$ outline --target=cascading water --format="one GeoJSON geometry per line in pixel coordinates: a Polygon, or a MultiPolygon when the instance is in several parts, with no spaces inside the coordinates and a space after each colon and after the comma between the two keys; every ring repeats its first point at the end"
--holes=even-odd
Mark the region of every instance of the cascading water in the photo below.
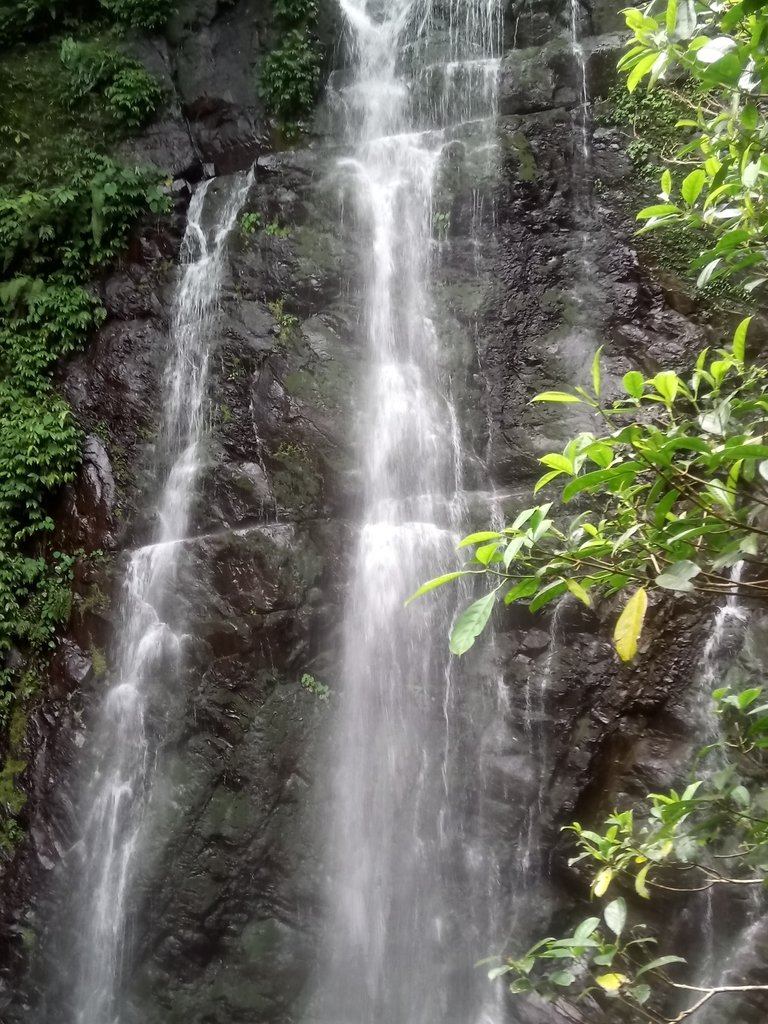
{"type": "MultiPolygon", "coordinates": [[[[325,956],[308,1016],[337,1024],[394,1020],[416,1022],[480,1019],[493,992],[472,971],[473,960],[494,942],[490,923],[497,883],[488,842],[481,835],[481,782],[467,754],[478,757],[472,712],[456,713],[462,697],[447,650],[445,627],[455,613],[455,593],[403,610],[403,600],[424,580],[451,561],[463,511],[461,471],[463,456],[448,384],[440,370],[440,334],[430,280],[439,177],[447,148],[462,136],[479,167],[492,158],[495,91],[502,17],[498,0],[391,0],[387,3],[340,0],[355,74],[336,101],[346,113],[350,155],[341,164],[368,254],[359,298],[369,363],[362,432],[364,518],[354,559],[346,624],[343,691],[333,734],[333,811],[327,838],[330,906],[322,940],[325,956]]],[[[476,696],[476,705],[497,700],[495,693],[476,696]]]]}
{"type": "MultiPolygon", "coordinates": [[[[82,802],[85,811],[81,838],[64,863],[74,908],[65,934],[66,949],[59,951],[75,988],[70,1007],[72,1024],[114,1024],[120,1017],[118,993],[128,927],[131,884],[141,843],[142,821],[152,783],[154,752],[145,722],[150,704],[162,707],[179,671],[182,640],[165,622],[178,562],[189,527],[191,505],[201,463],[205,419],[207,378],[217,298],[222,276],[225,243],[248,192],[250,180],[241,175],[225,187],[213,227],[205,226],[210,183],[199,186],[191,201],[182,252],[184,267],[176,295],[171,338],[172,350],[164,381],[164,416],[157,453],[159,478],[165,477],[157,504],[156,541],[131,553],[126,571],[114,686],[110,687],[92,731],[95,764],[91,764],[82,802]]],[[[51,1020],[61,1021],[61,1006],[50,1008],[51,1020]]]]}

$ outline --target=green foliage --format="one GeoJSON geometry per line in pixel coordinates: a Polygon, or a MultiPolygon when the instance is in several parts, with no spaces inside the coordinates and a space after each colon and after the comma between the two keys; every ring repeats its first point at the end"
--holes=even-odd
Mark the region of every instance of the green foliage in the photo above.
{"type": "Polygon", "coordinates": [[[0,266],[5,274],[36,274],[64,269],[71,274],[83,273],[113,258],[123,248],[130,228],[137,216],[147,208],[159,213],[168,210],[168,199],[156,175],[118,165],[108,158],[93,155],[81,171],[65,184],[15,194],[0,189],[0,266]]]}
{"type": "Polygon", "coordinates": [[[175,9],[176,5],[172,0],[100,0],[100,5],[111,14],[118,25],[135,29],[152,30],[162,27],[169,19],[175,9]]]}
{"type": "Polygon", "coordinates": [[[247,236],[255,233],[262,228],[262,217],[260,213],[256,212],[245,212],[240,216],[239,227],[241,234],[247,236]]]}
{"type": "Polygon", "coordinates": [[[332,692],[329,686],[319,681],[312,675],[308,673],[304,673],[301,678],[301,685],[306,691],[314,696],[319,700],[328,703],[332,692]]]}
{"type": "Polygon", "coordinates": [[[259,89],[269,112],[288,137],[302,130],[304,119],[311,113],[319,87],[322,56],[319,43],[313,32],[318,13],[317,0],[274,0],[274,16],[279,29],[279,38],[276,46],[264,60],[261,67],[259,89]]]}
{"type": "Polygon", "coordinates": [[[683,132],[675,161],[689,164],[685,173],[664,171],[658,203],[640,212],[644,232],[682,223],[695,230],[706,229],[697,266],[700,285],[727,275],[748,273],[747,289],[759,288],[768,278],[768,238],[768,156],[765,152],[768,124],[762,100],[768,81],[768,16],[762,4],[749,0],[712,5],[695,0],[672,0],[624,12],[633,37],[619,67],[626,75],[630,94],[647,78],[649,89],[680,71],[698,92],[693,115],[678,121],[677,128],[683,132]]]}
{"type": "Polygon", "coordinates": [[[85,21],[107,17],[120,29],[154,30],[164,26],[175,9],[175,4],[170,0],[97,0],[42,0],[6,0],[0,8],[0,48],[18,43],[22,38],[45,36],[58,29],[77,26],[85,21]]]}
{"type": "Polygon", "coordinates": [[[265,101],[269,111],[284,127],[298,125],[311,113],[319,86],[321,62],[316,42],[306,28],[294,28],[285,34],[278,45],[264,60],[261,71],[260,92],[265,101]]]}
{"type": "Polygon", "coordinates": [[[70,79],[72,102],[76,103],[97,94],[103,96],[109,112],[117,123],[127,127],[136,128],[144,124],[159,105],[162,93],[156,81],[139,63],[128,58],[114,50],[94,42],[76,41],[69,37],[62,42],[60,54],[62,63],[70,79]]]}
{"type": "Polygon", "coordinates": [[[278,324],[280,340],[284,345],[296,339],[300,336],[300,322],[298,318],[286,311],[283,298],[275,301],[268,303],[268,307],[278,324]]]}
{"type": "Polygon", "coordinates": [[[272,221],[265,226],[265,234],[269,237],[286,237],[290,236],[290,229],[286,226],[281,224],[277,221],[272,221]]]}
{"type": "Polygon", "coordinates": [[[559,482],[563,514],[554,514],[552,502],[522,510],[510,527],[466,536],[459,547],[474,549],[466,567],[420,587],[419,595],[460,577],[482,575],[493,585],[491,593],[470,607],[457,621],[450,644],[457,655],[469,649],[490,618],[495,600],[503,594],[505,603],[526,600],[533,613],[568,591],[589,606],[595,595],[610,596],[629,588],[635,595],[619,619],[614,639],[622,661],[634,656],[645,613],[645,592],[648,587],[692,594],[768,596],[766,531],[761,524],[768,497],[768,371],[745,360],[747,319],[736,329],[731,350],[704,351],[686,378],[667,370],[648,378],[633,370],[623,378],[624,398],[609,402],[603,398],[599,351],[592,366],[592,389],[541,393],[535,401],[581,404],[594,413],[605,432],[581,432],[560,451],[539,459],[546,470],[533,492],[559,482]],[[565,506],[591,497],[596,509],[565,518],[565,506]],[[731,580],[730,568],[746,558],[751,568],[739,584],[731,580]]]}
{"type": "MultiPolygon", "coordinates": [[[[685,992],[690,1004],[673,1021],[688,1019],[712,999],[735,990],[729,987],[688,985],[674,980],[668,968],[686,961],[673,953],[658,956],[652,948],[657,943],[636,908],[630,912],[626,899],[646,901],[659,892],[674,892],[681,898],[720,886],[764,888],[768,875],[768,823],[764,817],[768,802],[768,707],[758,686],[737,693],[724,687],[713,694],[722,728],[720,739],[699,753],[708,771],[681,791],[649,795],[647,812],[628,810],[612,813],[599,833],[575,823],[567,828],[576,836],[577,852],[569,863],[585,862],[591,870],[591,895],[601,902],[612,889],[611,900],[599,907],[599,916],[587,916],[566,938],[547,937],[537,942],[521,956],[505,957],[488,972],[492,979],[504,976],[513,994],[536,993],[545,1000],[590,998],[609,1013],[616,1000],[624,1007],[621,1020],[667,1022],[658,1003],[667,1004],[669,993],[685,992]],[[655,993],[653,1013],[645,1008],[655,993]]],[[[768,984],[751,988],[768,992],[768,984]]]]}
{"type": "Polygon", "coordinates": [[[276,20],[281,23],[290,27],[300,24],[312,23],[317,17],[318,9],[316,0],[274,0],[273,7],[273,13],[276,20]]]}

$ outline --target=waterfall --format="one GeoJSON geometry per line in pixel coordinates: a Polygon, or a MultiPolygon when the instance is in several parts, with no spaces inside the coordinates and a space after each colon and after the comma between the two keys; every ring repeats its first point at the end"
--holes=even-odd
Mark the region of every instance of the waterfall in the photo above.
{"type": "Polygon", "coordinates": [[[482,717],[497,694],[466,694],[448,652],[446,626],[456,612],[455,592],[404,610],[403,601],[419,584],[451,563],[463,515],[461,440],[441,359],[439,315],[430,284],[440,172],[448,150],[459,137],[478,176],[492,159],[501,16],[499,0],[390,0],[386,3],[340,0],[355,77],[342,90],[335,107],[345,112],[348,155],[338,168],[348,188],[367,255],[359,296],[367,369],[360,436],[363,518],[352,563],[346,617],[342,692],[330,742],[332,807],[326,838],[329,907],[320,944],[325,953],[308,1016],[337,1024],[395,1020],[423,1024],[439,1019],[481,1020],[495,994],[471,964],[492,944],[489,915],[502,913],[490,843],[482,834],[482,779],[475,777],[482,717]]]}
{"type": "Polygon", "coordinates": [[[171,353],[162,386],[163,419],[156,454],[156,472],[162,484],[156,506],[157,524],[154,542],[131,552],[125,576],[113,686],[108,690],[91,731],[94,755],[82,796],[83,817],[81,838],[65,861],[73,915],[63,928],[67,948],[58,951],[74,986],[71,1020],[76,1024],[112,1024],[119,1020],[119,988],[130,915],[131,884],[142,839],[142,820],[153,780],[154,745],[150,735],[147,711],[155,704],[162,714],[180,670],[183,638],[166,623],[173,599],[176,570],[190,524],[191,507],[201,462],[206,414],[206,391],[217,299],[224,266],[225,243],[245,199],[251,181],[242,175],[222,186],[214,227],[205,224],[211,183],[202,183],[192,198],[182,250],[183,267],[175,298],[171,336],[171,353]]]}

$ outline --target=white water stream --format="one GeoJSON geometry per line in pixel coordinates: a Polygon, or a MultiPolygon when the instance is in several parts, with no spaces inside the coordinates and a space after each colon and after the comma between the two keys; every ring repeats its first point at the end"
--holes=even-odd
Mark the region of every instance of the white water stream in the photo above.
{"type": "Polygon", "coordinates": [[[209,201],[209,182],[199,186],[191,201],[182,253],[183,268],[175,300],[171,337],[171,354],[163,382],[163,420],[157,448],[158,476],[165,477],[157,504],[158,525],[154,542],[131,553],[126,572],[121,616],[123,624],[113,680],[92,730],[95,759],[83,797],[82,838],[66,861],[76,913],[67,930],[68,949],[61,954],[71,970],[73,1024],[112,1024],[120,1020],[119,993],[121,970],[129,930],[131,886],[146,804],[153,780],[154,749],[145,724],[148,705],[155,700],[161,708],[172,678],[178,674],[183,637],[166,625],[166,613],[173,594],[177,565],[189,527],[191,503],[201,463],[206,413],[206,388],[226,240],[246,197],[250,182],[243,174],[219,190],[214,217],[206,217],[209,201]]]}
{"type": "Polygon", "coordinates": [[[325,956],[308,1016],[337,1024],[398,1020],[404,1024],[482,1020],[497,996],[471,964],[487,948],[496,879],[488,847],[479,834],[479,781],[460,768],[466,720],[455,708],[462,699],[444,632],[456,610],[455,590],[404,610],[403,600],[422,582],[451,562],[464,511],[461,439],[440,357],[442,341],[431,281],[439,174],[450,142],[463,136],[479,163],[492,159],[501,16],[499,0],[390,0],[386,3],[340,0],[355,75],[336,101],[346,111],[348,156],[340,164],[367,254],[359,297],[368,366],[360,431],[364,517],[353,562],[345,626],[344,683],[332,739],[332,807],[326,841],[329,868],[328,909],[322,941],[325,956]]]}

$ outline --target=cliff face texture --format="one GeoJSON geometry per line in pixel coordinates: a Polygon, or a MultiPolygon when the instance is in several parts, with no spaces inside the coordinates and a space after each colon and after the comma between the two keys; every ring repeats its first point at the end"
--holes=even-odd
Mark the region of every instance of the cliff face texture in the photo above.
{"type": "MultiPolygon", "coordinates": [[[[321,104],[313,131],[292,149],[273,151],[254,70],[272,42],[267,0],[190,0],[164,36],[141,43],[140,56],[164,81],[170,99],[163,115],[124,154],[169,170],[176,199],[174,216],[141,224],[120,267],[97,285],[110,317],[86,350],[60,369],[60,383],[88,434],[81,476],[62,500],[57,527],[62,544],[88,552],[79,564],[72,620],[53,654],[49,684],[27,734],[25,838],[2,878],[2,1015],[7,1024],[54,1024],[68,982],[51,933],[62,926],[63,869],[79,831],[74,791],[120,624],[120,590],[127,550],[145,542],[153,525],[146,516],[179,245],[190,184],[214,173],[220,178],[256,165],[245,211],[260,214],[261,230],[232,234],[211,373],[206,463],[180,568],[176,612],[185,636],[185,673],[178,688],[151,701],[147,727],[158,751],[147,843],[132,904],[133,955],[125,973],[129,1024],[234,1024],[297,1019],[314,959],[323,864],[316,842],[328,801],[326,728],[338,700],[344,585],[359,499],[355,426],[363,363],[357,311],[348,298],[362,259],[342,218],[334,169],[340,146],[332,113],[321,104]],[[320,699],[305,675],[332,688],[329,701],[320,699]]],[[[511,512],[538,474],[536,458],[573,432],[574,422],[528,400],[538,391],[585,377],[595,348],[604,344],[607,371],[616,379],[632,367],[678,366],[707,331],[669,306],[660,287],[642,271],[632,246],[632,172],[619,131],[584,124],[579,111],[580,71],[568,37],[569,14],[559,0],[536,5],[512,0],[507,15],[498,122],[503,164],[479,183],[457,150],[442,196],[451,220],[437,266],[447,364],[471,453],[467,472],[477,529],[488,523],[491,485],[511,512]],[[467,244],[479,215],[488,231],[480,253],[467,244]]],[[[541,768],[516,696],[529,678],[550,673],[538,727],[548,754],[540,832],[542,854],[526,915],[532,933],[568,912],[576,887],[557,852],[557,827],[575,815],[597,815],[621,799],[671,782],[695,739],[688,728],[702,616],[680,604],[651,609],[653,647],[636,667],[617,667],[601,621],[567,604],[556,623],[512,610],[498,622],[498,639],[470,654],[466,676],[500,673],[512,697],[499,739],[486,738],[494,815],[508,837],[509,897],[512,906],[517,837],[540,784],[541,768]]],[[[584,11],[590,29],[583,46],[591,95],[607,94],[619,44],[620,18],[608,2],[584,11]]],[[[319,23],[330,66],[343,64],[334,0],[324,0],[319,23]]],[[[530,1022],[547,1020],[544,1008],[528,1008],[530,1022]]]]}

